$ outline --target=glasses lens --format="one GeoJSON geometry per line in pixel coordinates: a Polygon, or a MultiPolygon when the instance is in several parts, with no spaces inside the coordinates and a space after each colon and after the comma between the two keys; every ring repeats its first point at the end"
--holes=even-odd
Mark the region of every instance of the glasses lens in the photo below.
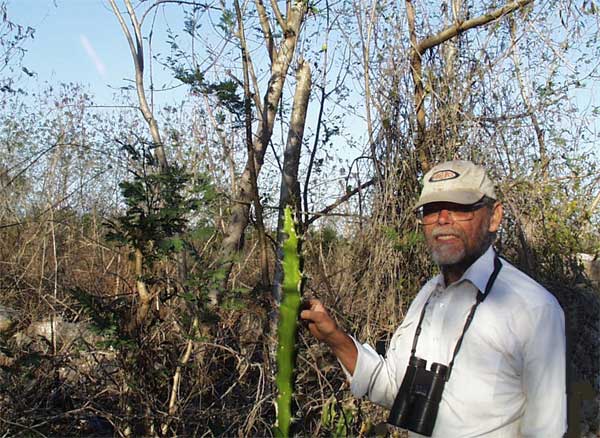
{"type": "Polygon", "coordinates": [[[417,219],[421,224],[428,225],[432,224],[438,221],[441,211],[445,210],[454,221],[468,221],[473,219],[474,213],[485,205],[482,201],[471,205],[449,204],[428,204],[420,208],[417,212],[417,219]]]}
{"type": "Polygon", "coordinates": [[[457,221],[467,221],[473,219],[474,215],[474,211],[472,210],[464,211],[466,210],[451,210],[450,213],[454,220],[457,221]]]}
{"type": "Polygon", "coordinates": [[[439,211],[437,211],[430,209],[426,209],[425,207],[421,207],[417,212],[417,218],[418,222],[422,224],[427,225],[435,223],[438,219],[439,215],[439,211]]]}

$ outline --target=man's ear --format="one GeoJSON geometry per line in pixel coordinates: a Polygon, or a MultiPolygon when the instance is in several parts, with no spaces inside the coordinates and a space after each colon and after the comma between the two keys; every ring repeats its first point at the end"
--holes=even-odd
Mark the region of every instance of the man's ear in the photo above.
{"type": "Polygon", "coordinates": [[[488,229],[489,232],[497,232],[499,228],[502,221],[503,213],[503,207],[500,202],[496,202],[492,208],[492,212],[488,229]]]}

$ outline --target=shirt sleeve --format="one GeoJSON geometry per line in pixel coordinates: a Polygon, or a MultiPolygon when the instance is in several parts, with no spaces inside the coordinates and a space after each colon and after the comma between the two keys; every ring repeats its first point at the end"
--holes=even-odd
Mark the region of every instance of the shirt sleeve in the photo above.
{"type": "Polygon", "coordinates": [[[527,314],[527,318],[521,318],[520,324],[525,335],[523,345],[524,356],[522,382],[526,400],[524,413],[521,424],[521,431],[522,437],[562,437],[566,431],[566,420],[567,416],[566,405],[565,337],[564,316],[562,310],[557,303],[548,303],[527,314]]]}
{"type": "Polygon", "coordinates": [[[353,376],[342,366],[350,384],[350,389],[354,396],[360,398],[366,395],[371,401],[388,409],[392,406],[405,371],[410,351],[410,346],[405,345],[408,338],[405,333],[412,328],[412,322],[404,322],[396,331],[391,341],[386,357],[380,356],[369,344],[361,344],[352,337],[358,351],[357,362],[353,376]]]}

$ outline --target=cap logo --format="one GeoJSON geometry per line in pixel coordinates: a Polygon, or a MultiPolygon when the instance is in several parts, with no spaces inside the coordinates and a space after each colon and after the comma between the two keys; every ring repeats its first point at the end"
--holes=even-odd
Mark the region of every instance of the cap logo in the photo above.
{"type": "Polygon", "coordinates": [[[436,182],[454,179],[458,178],[460,176],[457,172],[450,170],[441,170],[437,172],[436,172],[430,177],[429,181],[432,182],[436,182]]]}

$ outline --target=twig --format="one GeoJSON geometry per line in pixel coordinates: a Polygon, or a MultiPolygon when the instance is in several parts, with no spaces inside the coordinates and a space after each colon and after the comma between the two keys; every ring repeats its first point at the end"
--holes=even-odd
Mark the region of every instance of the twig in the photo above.
{"type": "Polygon", "coordinates": [[[346,201],[359,192],[369,187],[374,184],[377,180],[377,178],[372,178],[372,179],[362,184],[356,188],[350,191],[336,201],[332,204],[326,207],[318,213],[313,213],[313,216],[308,219],[305,224],[307,226],[316,221],[319,217],[327,215],[330,211],[334,209],[346,201]]]}

